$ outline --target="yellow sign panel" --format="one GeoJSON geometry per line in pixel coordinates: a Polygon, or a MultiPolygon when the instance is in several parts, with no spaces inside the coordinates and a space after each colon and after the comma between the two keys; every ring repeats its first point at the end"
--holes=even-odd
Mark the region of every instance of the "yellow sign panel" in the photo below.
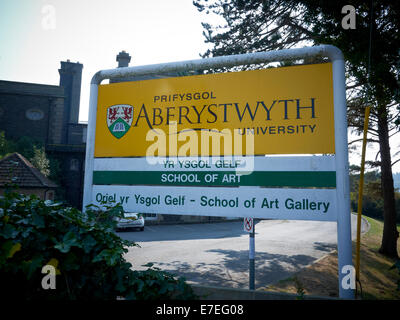
{"type": "Polygon", "coordinates": [[[107,84],[99,86],[95,144],[95,157],[131,157],[151,155],[166,156],[182,155],[180,156],[250,154],[245,150],[253,150],[255,155],[272,154],[334,154],[334,121],[332,67],[331,63],[320,64],[296,66],[249,71],[213,74],[107,84]]]}

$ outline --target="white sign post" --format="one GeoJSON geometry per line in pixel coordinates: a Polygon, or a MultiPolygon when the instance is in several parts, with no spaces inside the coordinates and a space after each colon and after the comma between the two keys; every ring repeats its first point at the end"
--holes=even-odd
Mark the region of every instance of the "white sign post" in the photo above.
{"type": "MultiPolygon", "coordinates": [[[[339,298],[354,299],[354,290],[341,285],[347,266],[352,266],[350,211],[350,195],[348,169],[347,129],[344,60],[342,52],[337,48],[328,44],[314,47],[245,54],[144,66],[120,68],[100,71],[93,76],[91,83],[88,130],[87,136],[83,208],[90,204],[120,202],[126,211],[174,214],[245,217],[279,219],[331,221],[337,221],[339,282],[339,298]],[[123,143],[130,137],[135,141],[136,134],[142,134],[138,124],[156,125],[175,116],[180,122],[201,123],[212,123],[217,120],[216,108],[220,107],[222,125],[226,125],[230,111],[236,115],[238,123],[242,123],[247,109],[247,119],[255,117],[249,104],[232,104],[229,100],[209,104],[202,109],[191,110],[189,106],[197,94],[185,87],[184,95],[177,90],[169,95],[147,89],[149,100],[145,103],[120,101],[122,95],[105,95],[108,89],[123,88],[126,100],[130,91],[125,89],[128,83],[112,84],[99,87],[102,80],[172,72],[181,72],[273,62],[292,59],[301,59],[314,56],[328,57],[331,63],[329,78],[333,85],[328,91],[333,92],[334,140],[334,152],[319,152],[331,155],[284,157],[244,157],[243,161],[214,162],[212,157],[191,162],[190,158],[175,161],[158,159],[152,162],[149,158],[131,157],[124,155],[132,145],[123,143]],[[241,174],[241,170],[251,158],[253,162],[252,174],[241,174]],[[107,154],[113,151],[114,144],[120,144],[124,154],[116,157],[107,154]],[[154,107],[149,114],[149,105],[162,101],[169,102],[164,110],[160,107],[154,107]],[[181,104],[172,105],[174,100],[191,98],[186,107],[181,104]],[[207,118],[201,122],[201,114],[207,114],[207,118]],[[103,137],[112,144],[104,143],[103,137]]],[[[283,95],[272,101],[253,101],[263,113],[263,121],[269,120],[271,110],[279,103],[283,112],[279,119],[288,119],[288,106],[298,111],[296,119],[301,119],[302,112],[308,112],[314,120],[319,118],[314,115],[315,107],[319,100],[311,96],[307,100],[283,95]]],[[[273,140],[277,133],[288,140],[294,132],[317,136],[326,127],[321,123],[318,127],[306,124],[290,126],[281,122],[277,126],[250,128],[250,134],[259,131],[262,140],[267,133],[273,140]]],[[[202,91],[203,99],[213,99],[219,96],[209,88],[202,91]]],[[[240,81],[236,90],[229,87],[228,92],[242,92],[240,81]]],[[[185,77],[194,81],[208,78],[204,76],[185,77]]],[[[285,68],[286,72],[300,70],[300,66],[285,68]]],[[[261,94],[269,89],[258,85],[248,91],[264,88],[261,94]]],[[[320,91],[318,83],[312,88],[317,95],[320,91]]],[[[150,135],[160,133],[151,127],[150,135]]],[[[146,84],[155,84],[154,80],[147,80],[146,84]]],[[[243,136],[248,128],[241,128],[243,136]]],[[[200,128],[194,126],[191,134],[200,128]]],[[[273,145],[279,151],[279,142],[273,145]]],[[[295,147],[300,146],[287,143],[283,144],[295,147]]],[[[306,87],[307,82],[297,84],[306,87]]],[[[163,82],[163,88],[171,87],[163,82]]],[[[282,68],[273,68],[277,73],[282,68]]],[[[170,141],[169,148],[175,143],[170,141]]],[[[225,90],[221,85],[221,93],[225,90]]]]}

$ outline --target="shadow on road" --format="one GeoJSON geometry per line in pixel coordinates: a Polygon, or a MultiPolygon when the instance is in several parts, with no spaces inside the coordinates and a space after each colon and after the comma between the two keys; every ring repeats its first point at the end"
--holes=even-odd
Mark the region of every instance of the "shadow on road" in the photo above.
{"type": "MultiPolygon", "coordinates": [[[[190,264],[186,262],[176,261],[169,263],[157,263],[157,266],[164,270],[179,276],[185,277],[189,282],[199,284],[225,287],[242,288],[248,288],[248,275],[249,271],[248,250],[229,250],[213,249],[206,252],[215,253],[222,256],[221,258],[222,262],[218,264],[202,263],[190,264]]],[[[305,255],[287,255],[256,252],[255,269],[256,288],[268,285],[289,277],[296,272],[313,262],[316,258],[305,255]]]]}
{"type": "MultiPolygon", "coordinates": [[[[249,234],[243,230],[243,221],[230,221],[228,222],[193,224],[156,225],[146,226],[143,232],[131,232],[131,230],[126,230],[127,232],[116,232],[123,239],[140,242],[159,241],[191,240],[204,239],[219,239],[229,237],[238,237],[249,234]]],[[[257,228],[256,230],[256,236],[257,234],[257,228]]]]}
{"type": "Polygon", "coordinates": [[[314,249],[320,251],[328,253],[332,251],[337,249],[337,245],[336,244],[328,243],[318,242],[314,242],[314,249]]]}

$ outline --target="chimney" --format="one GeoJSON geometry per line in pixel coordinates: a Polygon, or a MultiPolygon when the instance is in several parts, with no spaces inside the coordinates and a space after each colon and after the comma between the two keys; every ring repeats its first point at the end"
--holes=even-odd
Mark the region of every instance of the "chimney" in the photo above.
{"type": "Polygon", "coordinates": [[[128,53],[123,50],[116,56],[116,60],[118,63],[118,68],[123,67],[128,67],[129,65],[130,60],[131,62],[131,57],[128,53]]]}
{"type": "Polygon", "coordinates": [[[70,62],[69,59],[66,61],[61,61],[61,68],[58,70],[60,75],[60,86],[64,87],[65,93],[64,108],[64,112],[63,123],[65,134],[65,139],[67,139],[66,127],[67,127],[69,123],[77,124],[79,121],[80,95],[81,91],[81,82],[83,65],[78,62],[76,63],[70,62]]]}

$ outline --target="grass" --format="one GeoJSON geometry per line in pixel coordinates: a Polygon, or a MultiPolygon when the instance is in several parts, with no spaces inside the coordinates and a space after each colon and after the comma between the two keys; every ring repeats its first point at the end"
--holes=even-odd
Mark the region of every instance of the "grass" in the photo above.
{"type": "MultiPolygon", "coordinates": [[[[378,250],[380,246],[383,227],[383,222],[368,217],[363,217],[368,220],[370,227],[369,231],[362,235],[360,249],[360,278],[362,293],[358,284],[357,287],[358,298],[365,299],[384,300],[382,299],[400,300],[400,291],[396,290],[397,286],[397,282],[400,277],[397,270],[388,270],[396,261],[380,254],[378,250]]],[[[292,277],[261,289],[269,291],[287,292],[297,294],[302,291],[306,295],[338,297],[338,279],[337,252],[335,251],[318,260],[313,264],[297,273],[292,277]]],[[[356,245],[353,241],[353,263],[355,263],[355,249],[356,245]]],[[[400,245],[398,240],[398,252],[400,252],[400,245]]]]}

